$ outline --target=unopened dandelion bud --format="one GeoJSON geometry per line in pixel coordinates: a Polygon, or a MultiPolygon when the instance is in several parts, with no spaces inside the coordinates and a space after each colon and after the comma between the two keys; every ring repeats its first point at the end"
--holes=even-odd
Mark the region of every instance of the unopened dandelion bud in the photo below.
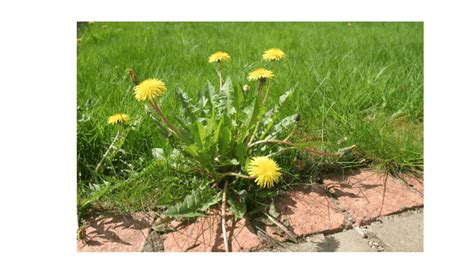
{"type": "Polygon", "coordinates": [[[138,85],[139,84],[139,80],[137,76],[133,70],[129,68],[127,71],[127,73],[128,73],[131,80],[135,85],[138,85]]]}
{"type": "Polygon", "coordinates": [[[243,89],[243,90],[245,94],[250,90],[250,86],[247,84],[245,84],[242,89],[243,89]]]}

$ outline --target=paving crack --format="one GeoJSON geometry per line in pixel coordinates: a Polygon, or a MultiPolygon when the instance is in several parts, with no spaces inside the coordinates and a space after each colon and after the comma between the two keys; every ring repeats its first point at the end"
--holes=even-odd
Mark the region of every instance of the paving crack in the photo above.
{"type": "Polygon", "coordinates": [[[368,244],[371,248],[373,248],[379,252],[392,251],[390,247],[381,240],[376,234],[371,232],[367,232],[367,237],[365,238],[368,244]]]}
{"type": "Polygon", "coordinates": [[[319,186],[324,192],[333,205],[344,215],[344,229],[349,229],[353,228],[356,221],[355,221],[353,216],[347,211],[327,188],[323,185],[319,186]]]}

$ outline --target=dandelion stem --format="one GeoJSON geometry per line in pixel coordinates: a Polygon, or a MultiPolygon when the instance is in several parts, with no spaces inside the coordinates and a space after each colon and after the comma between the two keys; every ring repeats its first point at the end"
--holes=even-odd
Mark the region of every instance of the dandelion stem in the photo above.
{"type": "Polygon", "coordinates": [[[222,178],[226,176],[232,176],[245,179],[249,179],[250,180],[255,179],[255,177],[251,176],[244,175],[239,173],[231,172],[226,173],[222,174],[222,178]]]}
{"type": "MultiPolygon", "coordinates": [[[[266,93],[263,100],[263,102],[264,104],[266,100],[271,87],[272,82],[272,78],[270,78],[269,81],[268,87],[266,91],[266,93]]],[[[272,63],[272,69],[274,75],[275,73],[275,61],[272,61],[273,65],[272,63]]]]}
{"type": "Polygon", "coordinates": [[[258,93],[263,83],[263,80],[259,80],[259,83],[256,89],[255,96],[259,97],[258,96],[258,93]]]}
{"type": "Polygon", "coordinates": [[[174,127],[164,115],[159,107],[153,100],[149,100],[149,102],[153,108],[157,111],[162,118],[165,123],[174,133],[180,137],[181,137],[181,135],[178,130],[174,127]]]}
{"type": "Polygon", "coordinates": [[[222,87],[222,65],[220,61],[217,64],[218,68],[218,72],[219,84],[219,91],[221,91],[222,87]]]}
{"type": "Polygon", "coordinates": [[[229,248],[227,239],[226,230],[226,208],[227,196],[227,192],[228,182],[226,181],[224,185],[223,193],[221,210],[222,224],[222,230],[224,242],[225,250],[227,252],[229,252],[229,248]]]}
{"type": "Polygon", "coordinates": [[[292,146],[296,146],[297,145],[293,143],[285,140],[260,140],[262,141],[257,141],[253,143],[248,145],[247,148],[251,148],[252,147],[260,144],[275,143],[280,143],[292,146]]]}
{"type": "Polygon", "coordinates": [[[106,151],[98,164],[95,169],[95,173],[97,173],[100,169],[102,165],[104,160],[106,159],[110,152],[115,146],[114,147],[115,143],[119,140],[121,134],[120,129],[115,136],[112,142],[106,151]]]}

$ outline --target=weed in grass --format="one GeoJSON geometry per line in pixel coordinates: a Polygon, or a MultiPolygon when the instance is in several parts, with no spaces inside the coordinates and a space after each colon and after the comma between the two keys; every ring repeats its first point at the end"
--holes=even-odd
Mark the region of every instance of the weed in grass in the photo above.
{"type": "MultiPolygon", "coordinates": [[[[298,83],[295,95],[281,111],[282,116],[288,116],[297,111],[301,116],[300,124],[292,136],[295,142],[308,144],[326,153],[357,144],[352,152],[342,157],[303,156],[306,171],[311,172],[334,168],[344,168],[374,165],[394,173],[414,169],[423,170],[423,25],[419,23],[353,23],[349,26],[345,23],[98,23],[82,24],[78,31],[77,74],[77,113],[78,199],[84,207],[110,204],[116,209],[125,212],[172,204],[192,191],[191,183],[181,183],[190,179],[191,174],[178,174],[168,167],[174,163],[157,161],[153,154],[153,149],[167,147],[169,141],[156,134],[156,122],[150,118],[141,118],[144,108],[133,100],[133,85],[130,81],[127,69],[133,67],[138,76],[159,77],[166,82],[168,90],[160,101],[164,113],[174,112],[178,107],[176,88],[187,90],[193,99],[204,87],[202,79],[210,79],[214,86],[221,85],[215,74],[220,68],[209,66],[208,54],[216,49],[226,50],[233,58],[226,65],[226,73],[233,76],[234,85],[249,94],[255,91],[247,79],[248,73],[259,67],[267,67],[275,73],[267,99],[269,105],[277,103],[283,92],[298,83]],[[107,117],[119,112],[128,114],[134,124],[117,153],[99,176],[94,170],[113,141],[117,129],[107,124],[107,117]],[[263,48],[282,47],[288,57],[274,69],[260,58],[263,48]]],[[[295,154],[282,154],[278,163],[288,167],[294,160],[295,154]]],[[[286,181],[278,186],[284,189],[286,181]]],[[[296,173],[294,179],[302,178],[296,173]]],[[[171,122],[177,121],[171,116],[171,122]]]]}

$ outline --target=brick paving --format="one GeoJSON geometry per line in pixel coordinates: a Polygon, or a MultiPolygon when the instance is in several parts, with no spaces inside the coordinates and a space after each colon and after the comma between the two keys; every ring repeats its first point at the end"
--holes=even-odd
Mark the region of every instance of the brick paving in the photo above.
{"type": "Polygon", "coordinates": [[[352,173],[346,176],[339,175],[323,181],[325,185],[337,200],[342,207],[353,217],[357,225],[364,225],[372,222],[379,217],[388,215],[403,211],[407,209],[421,207],[423,204],[423,196],[408,187],[393,177],[371,171],[364,170],[352,173]]]}
{"type": "Polygon", "coordinates": [[[342,230],[345,222],[344,216],[336,207],[323,190],[317,187],[305,186],[307,187],[297,187],[294,191],[286,193],[276,202],[277,211],[279,211],[281,220],[285,221],[286,220],[295,234],[299,237],[322,232],[333,232],[342,230]]]}
{"type": "Polygon", "coordinates": [[[77,252],[138,252],[142,250],[146,239],[150,231],[151,225],[154,219],[154,213],[135,213],[129,216],[116,216],[98,217],[89,220],[90,224],[86,229],[86,236],[85,240],[77,240],[77,252]]]}
{"type": "MultiPolygon", "coordinates": [[[[414,210],[423,207],[423,181],[410,176],[403,176],[404,183],[400,180],[371,171],[363,170],[340,176],[333,176],[323,180],[323,185],[300,186],[278,198],[275,204],[279,213],[278,220],[285,224],[299,239],[300,243],[296,244],[288,243],[288,237],[276,226],[267,226],[263,229],[278,242],[289,245],[286,249],[276,248],[280,251],[333,251],[373,251],[424,251],[418,245],[393,247],[397,241],[406,242],[422,242],[423,230],[403,229],[407,239],[397,237],[396,230],[382,227],[377,229],[378,222],[373,224],[368,233],[358,238],[361,228],[381,219],[395,219],[399,216],[388,216],[408,210],[414,210]],[[319,236],[325,240],[318,242],[308,242],[312,236],[319,236]],[[373,230],[377,230],[383,238],[379,238],[373,230]],[[385,184],[385,198],[383,198],[385,184]]],[[[153,219],[149,214],[141,213],[127,217],[112,217],[97,219],[87,230],[89,243],[78,241],[78,251],[141,251],[148,236],[153,219]]],[[[211,215],[199,218],[191,223],[172,222],[176,230],[163,235],[163,247],[165,252],[191,252],[224,251],[220,215],[215,210],[211,215]]],[[[245,218],[234,222],[230,216],[226,223],[230,247],[233,252],[262,250],[268,251],[253,226],[245,218]]],[[[423,217],[415,217],[411,226],[418,227],[423,225],[423,217]]]]}
{"type": "MultiPolygon", "coordinates": [[[[220,252],[225,251],[224,242],[222,234],[221,222],[221,218],[216,211],[215,213],[205,217],[201,217],[191,224],[183,225],[184,223],[175,222],[174,224],[176,231],[166,234],[164,241],[164,251],[167,252],[220,252]]],[[[229,250],[235,252],[256,250],[261,246],[261,242],[256,234],[250,231],[248,223],[244,218],[238,221],[234,221],[232,217],[228,217],[226,229],[229,240],[229,250]]]]}

